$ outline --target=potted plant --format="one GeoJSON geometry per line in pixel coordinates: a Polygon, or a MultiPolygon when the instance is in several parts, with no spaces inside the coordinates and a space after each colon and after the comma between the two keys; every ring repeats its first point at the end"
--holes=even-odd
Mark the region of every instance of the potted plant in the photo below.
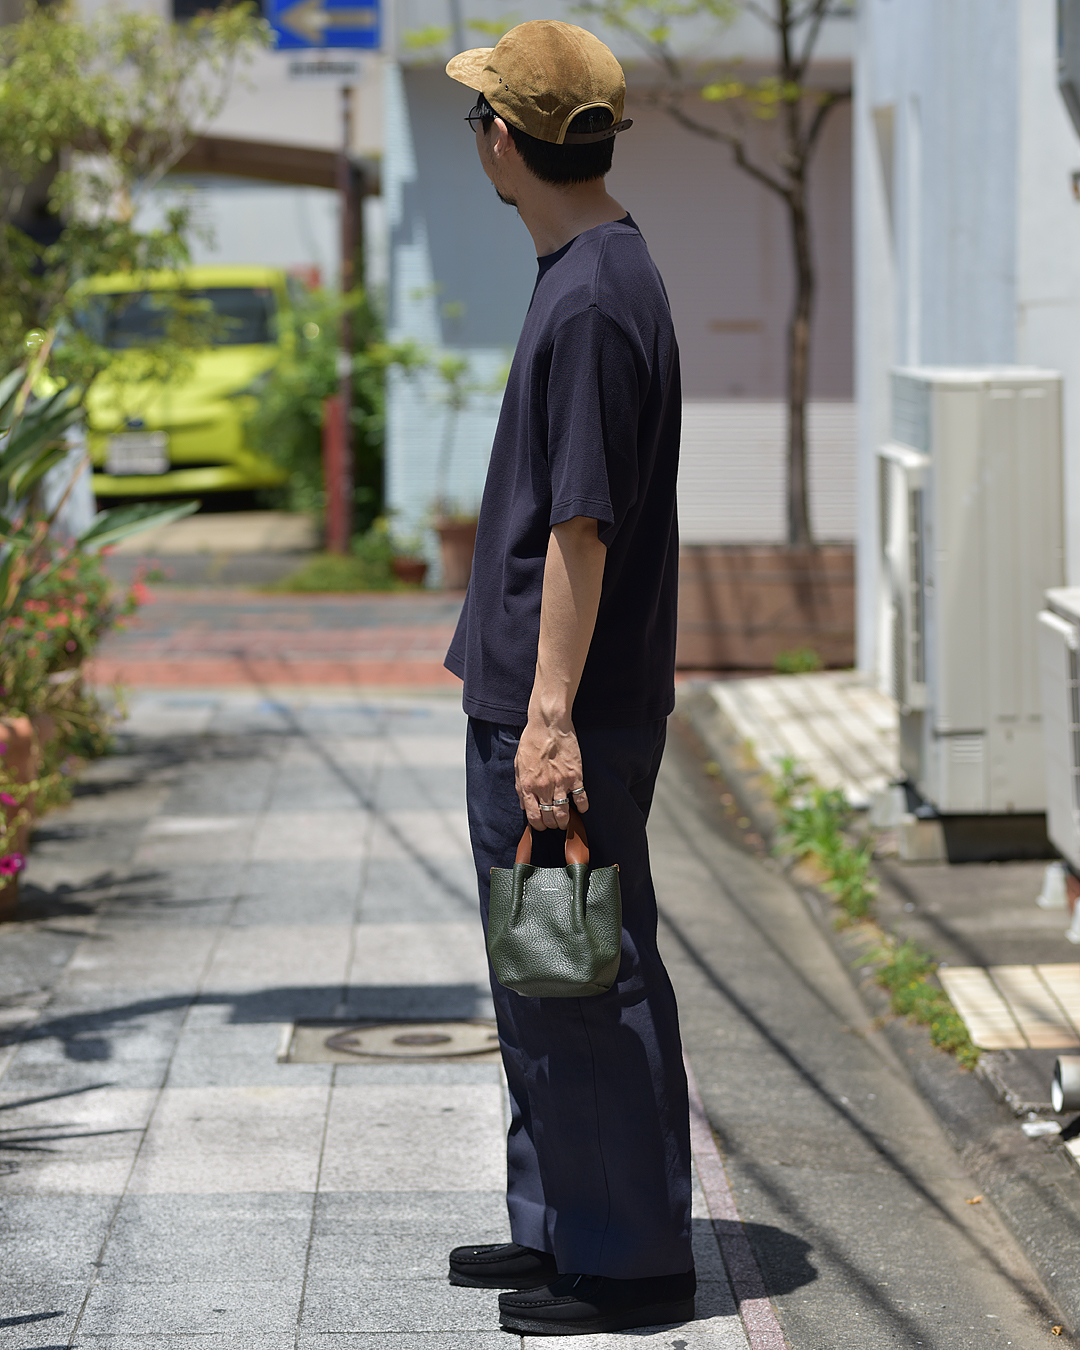
{"type": "Polygon", "coordinates": [[[423,585],[428,571],[428,561],[423,555],[423,543],[418,535],[401,535],[391,531],[391,541],[393,550],[390,563],[392,573],[402,584],[418,587],[423,585]]]}
{"type": "Polygon", "coordinates": [[[463,590],[468,586],[477,526],[478,511],[451,501],[448,490],[449,474],[455,446],[458,421],[474,393],[491,391],[485,386],[470,379],[468,358],[454,354],[447,354],[437,362],[435,368],[443,386],[441,398],[446,410],[435,476],[436,491],[432,513],[432,527],[439,538],[443,590],[463,590]]]}
{"type": "Polygon", "coordinates": [[[438,503],[433,518],[433,527],[439,537],[443,589],[453,591],[464,591],[469,583],[478,522],[476,511],[456,509],[449,503],[438,503]]]}

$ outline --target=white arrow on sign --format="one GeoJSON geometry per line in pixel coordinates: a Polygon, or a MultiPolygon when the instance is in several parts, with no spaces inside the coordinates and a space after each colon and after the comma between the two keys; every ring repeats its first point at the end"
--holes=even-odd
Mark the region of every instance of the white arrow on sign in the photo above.
{"type": "Polygon", "coordinates": [[[348,7],[326,8],[322,0],[300,0],[276,16],[278,25],[295,35],[316,45],[322,45],[325,32],[329,29],[365,30],[375,28],[378,22],[378,10],[373,7],[348,7]]]}

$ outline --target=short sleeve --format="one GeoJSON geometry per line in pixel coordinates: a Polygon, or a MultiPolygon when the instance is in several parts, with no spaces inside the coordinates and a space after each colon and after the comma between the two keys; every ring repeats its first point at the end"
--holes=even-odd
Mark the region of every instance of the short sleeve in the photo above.
{"type": "Polygon", "coordinates": [[[581,516],[597,519],[600,541],[610,545],[638,494],[638,452],[639,381],[631,347],[619,325],[592,306],[567,319],[558,329],[552,346],[547,388],[547,452],[551,481],[551,526],[581,516]]]}

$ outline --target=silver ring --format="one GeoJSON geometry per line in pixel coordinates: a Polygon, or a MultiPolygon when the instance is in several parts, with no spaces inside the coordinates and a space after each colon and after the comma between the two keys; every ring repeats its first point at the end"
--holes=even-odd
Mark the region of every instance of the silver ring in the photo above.
{"type": "Polygon", "coordinates": [[[552,804],[553,807],[564,806],[569,804],[569,797],[565,797],[560,799],[553,799],[552,804]]]}
{"type": "Polygon", "coordinates": [[[552,804],[544,804],[540,803],[538,808],[542,811],[553,811],[556,807],[552,804]]]}
{"type": "Polygon", "coordinates": [[[584,786],[582,786],[572,790],[570,795],[575,797],[579,795],[584,794],[586,790],[584,786]]]}

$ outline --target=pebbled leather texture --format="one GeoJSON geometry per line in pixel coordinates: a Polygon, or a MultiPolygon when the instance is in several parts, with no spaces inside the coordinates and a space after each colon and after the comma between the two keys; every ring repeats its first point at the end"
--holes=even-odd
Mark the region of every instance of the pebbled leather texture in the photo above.
{"type": "Polygon", "coordinates": [[[587,863],[568,863],[563,867],[544,868],[518,861],[512,869],[492,868],[487,946],[495,976],[503,986],[527,997],[587,997],[608,992],[617,977],[621,956],[621,897],[618,866],[591,869],[587,863]]]}

